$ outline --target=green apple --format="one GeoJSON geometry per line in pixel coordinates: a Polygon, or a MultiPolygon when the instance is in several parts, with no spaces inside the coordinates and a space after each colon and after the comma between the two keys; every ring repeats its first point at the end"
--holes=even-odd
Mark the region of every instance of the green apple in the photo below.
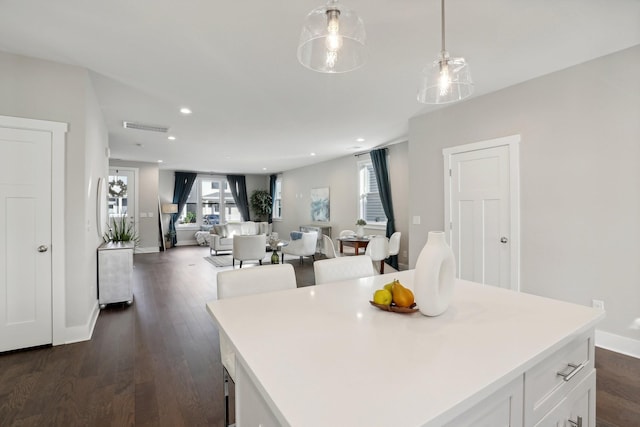
{"type": "Polygon", "coordinates": [[[392,301],[392,293],[387,289],[380,289],[375,291],[373,298],[374,303],[382,305],[390,305],[392,301]]]}

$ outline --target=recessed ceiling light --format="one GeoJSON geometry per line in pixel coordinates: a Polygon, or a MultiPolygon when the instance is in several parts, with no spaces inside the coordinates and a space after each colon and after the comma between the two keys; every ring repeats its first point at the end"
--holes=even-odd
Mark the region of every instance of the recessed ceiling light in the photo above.
{"type": "Polygon", "coordinates": [[[157,160],[157,163],[163,163],[163,160],[157,160]]]}
{"type": "Polygon", "coordinates": [[[265,167],[263,167],[262,170],[265,171],[268,169],[265,167]]]}
{"type": "Polygon", "coordinates": [[[181,109],[180,107],[180,113],[184,115],[187,115],[192,114],[192,110],[186,107],[182,107],[181,109]]]}
{"type": "Polygon", "coordinates": [[[310,154],[311,156],[315,156],[317,154],[315,152],[311,152],[310,154]]]}
{"type": "Polygon", "coordinates": [[[365,140],[364,138],[360,137],[361,138],[357,138],[356,141],[359,142],[364,142],[365,140]]]}
{"type": "Polygon", "coordinates": [[[168,136],[168,140],[172,140],[170,141],[176,140],[176,137],[174,136],[168,136]]]}

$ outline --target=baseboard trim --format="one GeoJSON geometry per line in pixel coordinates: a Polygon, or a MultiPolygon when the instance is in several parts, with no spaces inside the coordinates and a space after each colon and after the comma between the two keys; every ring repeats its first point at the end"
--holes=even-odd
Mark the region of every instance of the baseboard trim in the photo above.
{"type": "Polygon", "coordinates": [[[181,240],[183,241],[178,241],[176,245],[174,246],[197,246],[198,244],[196,240],[181,240]]]}
{"type": "Polygon", "coordinates": [[[152,253],[156,253],[160,252],[159,247],[142,247],[144,248],[137,247],[139,248],[135,248],[134,253],[135,254],[152,253]]]}
{"type": "Polygon", "coordinates": [[[640,341],[630,338],[617,335],[596,329],[595,334],[595,346],[640,359],[640,341]]]}
{"type": "Polygon", "coordinates": [[[97,320],[100,311],[97,299],[94,305],[88,322],[83,325],[71,327],[66,327],[66,338],[63,344],[70,344],[78,342],[87,341],[91,339],[97,320]]]}

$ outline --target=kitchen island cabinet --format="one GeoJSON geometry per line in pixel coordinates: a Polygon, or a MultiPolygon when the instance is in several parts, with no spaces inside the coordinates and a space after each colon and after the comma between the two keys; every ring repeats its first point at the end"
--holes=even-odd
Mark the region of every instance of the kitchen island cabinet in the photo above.
{"type": "Polygon", "coordinates": [[[413,288],[412,270],[365,278],[207,303],[208,312],[229,338],[237,358],[236,409],[238,426],[300,426],[309,427],[335,425],[364,426],[543,426],[559,417],[567,424],[580,421],[584,427],[595,426],[594,328],[605,312],[587,307],[465,281],[458,279],[450,308],[439,317],[427,317],[418,313],[404,314],[382,311],[368,304],[374,291],[396,278],[407,287],[413,288]]]}

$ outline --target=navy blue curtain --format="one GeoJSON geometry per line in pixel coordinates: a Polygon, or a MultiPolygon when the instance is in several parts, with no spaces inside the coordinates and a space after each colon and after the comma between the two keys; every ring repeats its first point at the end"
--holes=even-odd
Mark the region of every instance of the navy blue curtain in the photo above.
{"type": "Polygon", "coordinates": [[[171,215],[169,226],[169,231],[173,231],[172,244],[175,246],[177,242],[177,237],[175,233],[175,224],[178,219],[181,212],[185,205],[197,176],[197,173],[187,172],[175,172],[173,203],[178,205],[178,212],[171,215]]]}
{"type": "MultiPolygon", "coordinates": [[[[276,193],[276,189],[277,175],[273,174],[271,175],[270,176],[270,195],[273,203],[275,200],[276,193]]],[[[272,223],[273,221],[273,205],[272,208],[271,212],[268,217],[268,223],[272,223]]]]}
{"type": "Polygon", "coordinates": [[[248,198],[247,194],[246,185],[246,179],[244,175],[227,175],[227,179],[233,198],[240,213],[243,221],[249,221],[250,219],[248,198]]]}
{"type": "MultiPolygon", "coordinates": [[[[386,237],[390,237],[395,231],[395,219],[393,209],[393,205],[388,170],[387,161],[386,148],[370,151],[372,163],[378,186],[379,193],[384,211],[387,218],[386,233],[386,237]]],[[[393,256],[389,257],[387,263],[397,270],[398,268],[397,254],[393,256]]]]}

